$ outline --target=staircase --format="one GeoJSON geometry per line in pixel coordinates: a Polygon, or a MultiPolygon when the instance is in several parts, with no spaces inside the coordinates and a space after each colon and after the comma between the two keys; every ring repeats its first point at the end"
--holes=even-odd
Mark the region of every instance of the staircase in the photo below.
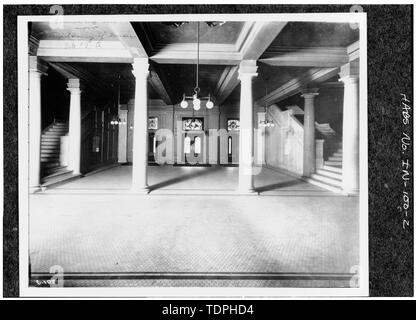
{"type": "Polygon", "coordinates": [[[311,175],[311,177],[307,179],[309,183],[313,184],[326,189],[337,193],[341,193],[342,191],[342,144],[337,142],[337,148],[335,148],[336,151],[326,160],[321,168],[317,168],[316,173],[311,175]]]}
{"type": "Polygon", "coordinates": [[[68,123],[60,121],[55,121],[42,132],[41,141],[41,163],[42,189],[46,189],[46,188],[72,178],[72,171],[67,169],[67,166],[60,166],[60,148],[61,136],[68,134],[68,123]]]}

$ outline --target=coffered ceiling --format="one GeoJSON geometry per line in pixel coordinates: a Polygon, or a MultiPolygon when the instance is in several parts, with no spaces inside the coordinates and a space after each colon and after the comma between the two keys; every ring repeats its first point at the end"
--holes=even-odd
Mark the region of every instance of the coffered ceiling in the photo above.
{"type": "MultiPolygon", "coordinates": [[[[244,21],[237,22],[233,21],[210,27],[206,22],[200,22],[200,45],[199,59],[200,63],[199,84],[202,96],[211,93],[216,104],[232,104],[239,101],[238,65],[242,59],[258,60],[258,74],[253,83],[253,96],[256,101],[268,103],[292,92],[294,87],[293,83],[314,82],[324,81],[336,75],[339,66],[348,62],[351,57],[351,53],[357,50],[358,30],[345,23],[244,21]]],[[[190,96],[195,88],[197,52],[196,38],[197,22],[181,23],[179,27],[160,22],[91,22],[85,23],[75,22],[65,23],[57,28],[49,23],[37,22],[32,24],[33,38],[37,38],[38,44],[37,54],[57,67],[62,64],[69,70],[84,70],[95,79],[107,83],[122,83],[122,94],[127,97],[134,94],[134,78],[131,73],[131,62],[137,57],[148,57],[150,62],[149,95],[151,99],[162,99],[167,104],[176,104],[181,100],[183,92],[190,96]]]]}

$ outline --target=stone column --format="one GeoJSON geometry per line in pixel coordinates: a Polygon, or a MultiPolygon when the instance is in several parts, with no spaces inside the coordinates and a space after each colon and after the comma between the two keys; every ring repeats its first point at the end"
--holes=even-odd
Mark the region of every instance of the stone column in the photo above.
{"type": "Polygon", "coordinates": [[[68,79],[67,89],[70,93],[69,123],[69,155],[68,168],[73,171],[73,174],[80,174],[81,158],[81,94],[82,90],[81,85],[79,79],[68,79]]]}
{"type": "Polygon", "coordinates": [[[342,186],[345,193],[357,193],[359,189],[359,68],[359,64],[357,60],[341,66],[340,79],[344,84],[343,117],[343,131],[342,146],[343,150],[342,181],[342,186]]]}
{"type": "Polygon", "coordinates": [[[41,62],[37,56],[29,56],[29,192],[33,193],[34,192],[40,190],[40,168],[41,126],[41,79],[42,75],[46,75],[47,67],[43,64],[41,62]]]}
{"type": "Polygon", "coordinates": [[[132,71],[135,77],[135,89],[134,112],[133,152],[132,181],[132,191],[137,192],[148,193],[147,176],[147,162],[148,152],[147,143],[148,145],[147,136],[148,127],[147,82],[147,77],[149,73],[149,64],[147,58],[135,58],[132,71]]]}
{"type": "Polygon", "coordinates": [[[239,173],[238,192],[243,193],[251,193],[255,192],[254,188],[253,165],[254,160],[253,149],[254,149],[253,142],[253,112],[252,79],[257,76],[257,66],[255,60],[244,60],[240,63],[240,67],[238,73],[238,77],[241,82],[240,111],[240,126],[239,149],[239,173]]]}
{"type": "Polygon", "coordinates": [[[309,176],[315,172],[316,155],[315,144],[315,128],[314,105],[314,99],[318,94],[318,88],[309,88],[302,90],[302,96],[305,100],[304,107],[304,136],[303,159],[303,176],[309,176]]]}

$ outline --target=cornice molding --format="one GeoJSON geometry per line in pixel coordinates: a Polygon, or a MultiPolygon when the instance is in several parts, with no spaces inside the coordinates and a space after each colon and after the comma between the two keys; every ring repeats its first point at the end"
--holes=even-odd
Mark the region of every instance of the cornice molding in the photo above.
{"type": "Polygon", "coordinates": [[[313,68],[309,70],[303,74],[299,77],[288,82],[276,89],[267,95],[261,98],[256,101],[259,105],[269,105],[280,101],[286,98],[298,93],[310,83],[312,82],[317,83],[322,82],[331,78],[337,75],[339,71],[339,67],[333,68],[313,68]]]}

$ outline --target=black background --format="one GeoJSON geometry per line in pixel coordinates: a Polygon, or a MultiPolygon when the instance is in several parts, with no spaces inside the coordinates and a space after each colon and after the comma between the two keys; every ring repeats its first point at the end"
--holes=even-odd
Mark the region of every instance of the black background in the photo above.
{"type": "MultiPolygon", "coordinates": [[[[402,190],[401,169],[401,137],[404,130],[413,137],[413,111],[410,125],[405,130],[402,124],[400,98],[400,93],[405,93],[413,103],[413,5],[363,5],[363,11],[367,13],[368,41],[368,129],[369,235],[370,296],[413,296],[413,213],[410,220],[410,227],[405,232],[402,227],[402,215],[397,208],[401,203],[402,190]]],[[[50,5],[29,5],[11,6],[4,6],[4,98],[4,222],[4,297],[15,297],[19,296],[18,233],[18,161],[17,56],[17,15],[49,15],[50,5]]],[[[65,15],[116,14],[172,14],[195,13],[294,13],[350,12],[350,5],[183,5],[62,5],[65,15]]],[[[408,152],[410,161],[413,165],[413,144],[408,152]]],[[[409,212],[413,212],[413,186],[412,181],[411,206],[409,212]]]]}

